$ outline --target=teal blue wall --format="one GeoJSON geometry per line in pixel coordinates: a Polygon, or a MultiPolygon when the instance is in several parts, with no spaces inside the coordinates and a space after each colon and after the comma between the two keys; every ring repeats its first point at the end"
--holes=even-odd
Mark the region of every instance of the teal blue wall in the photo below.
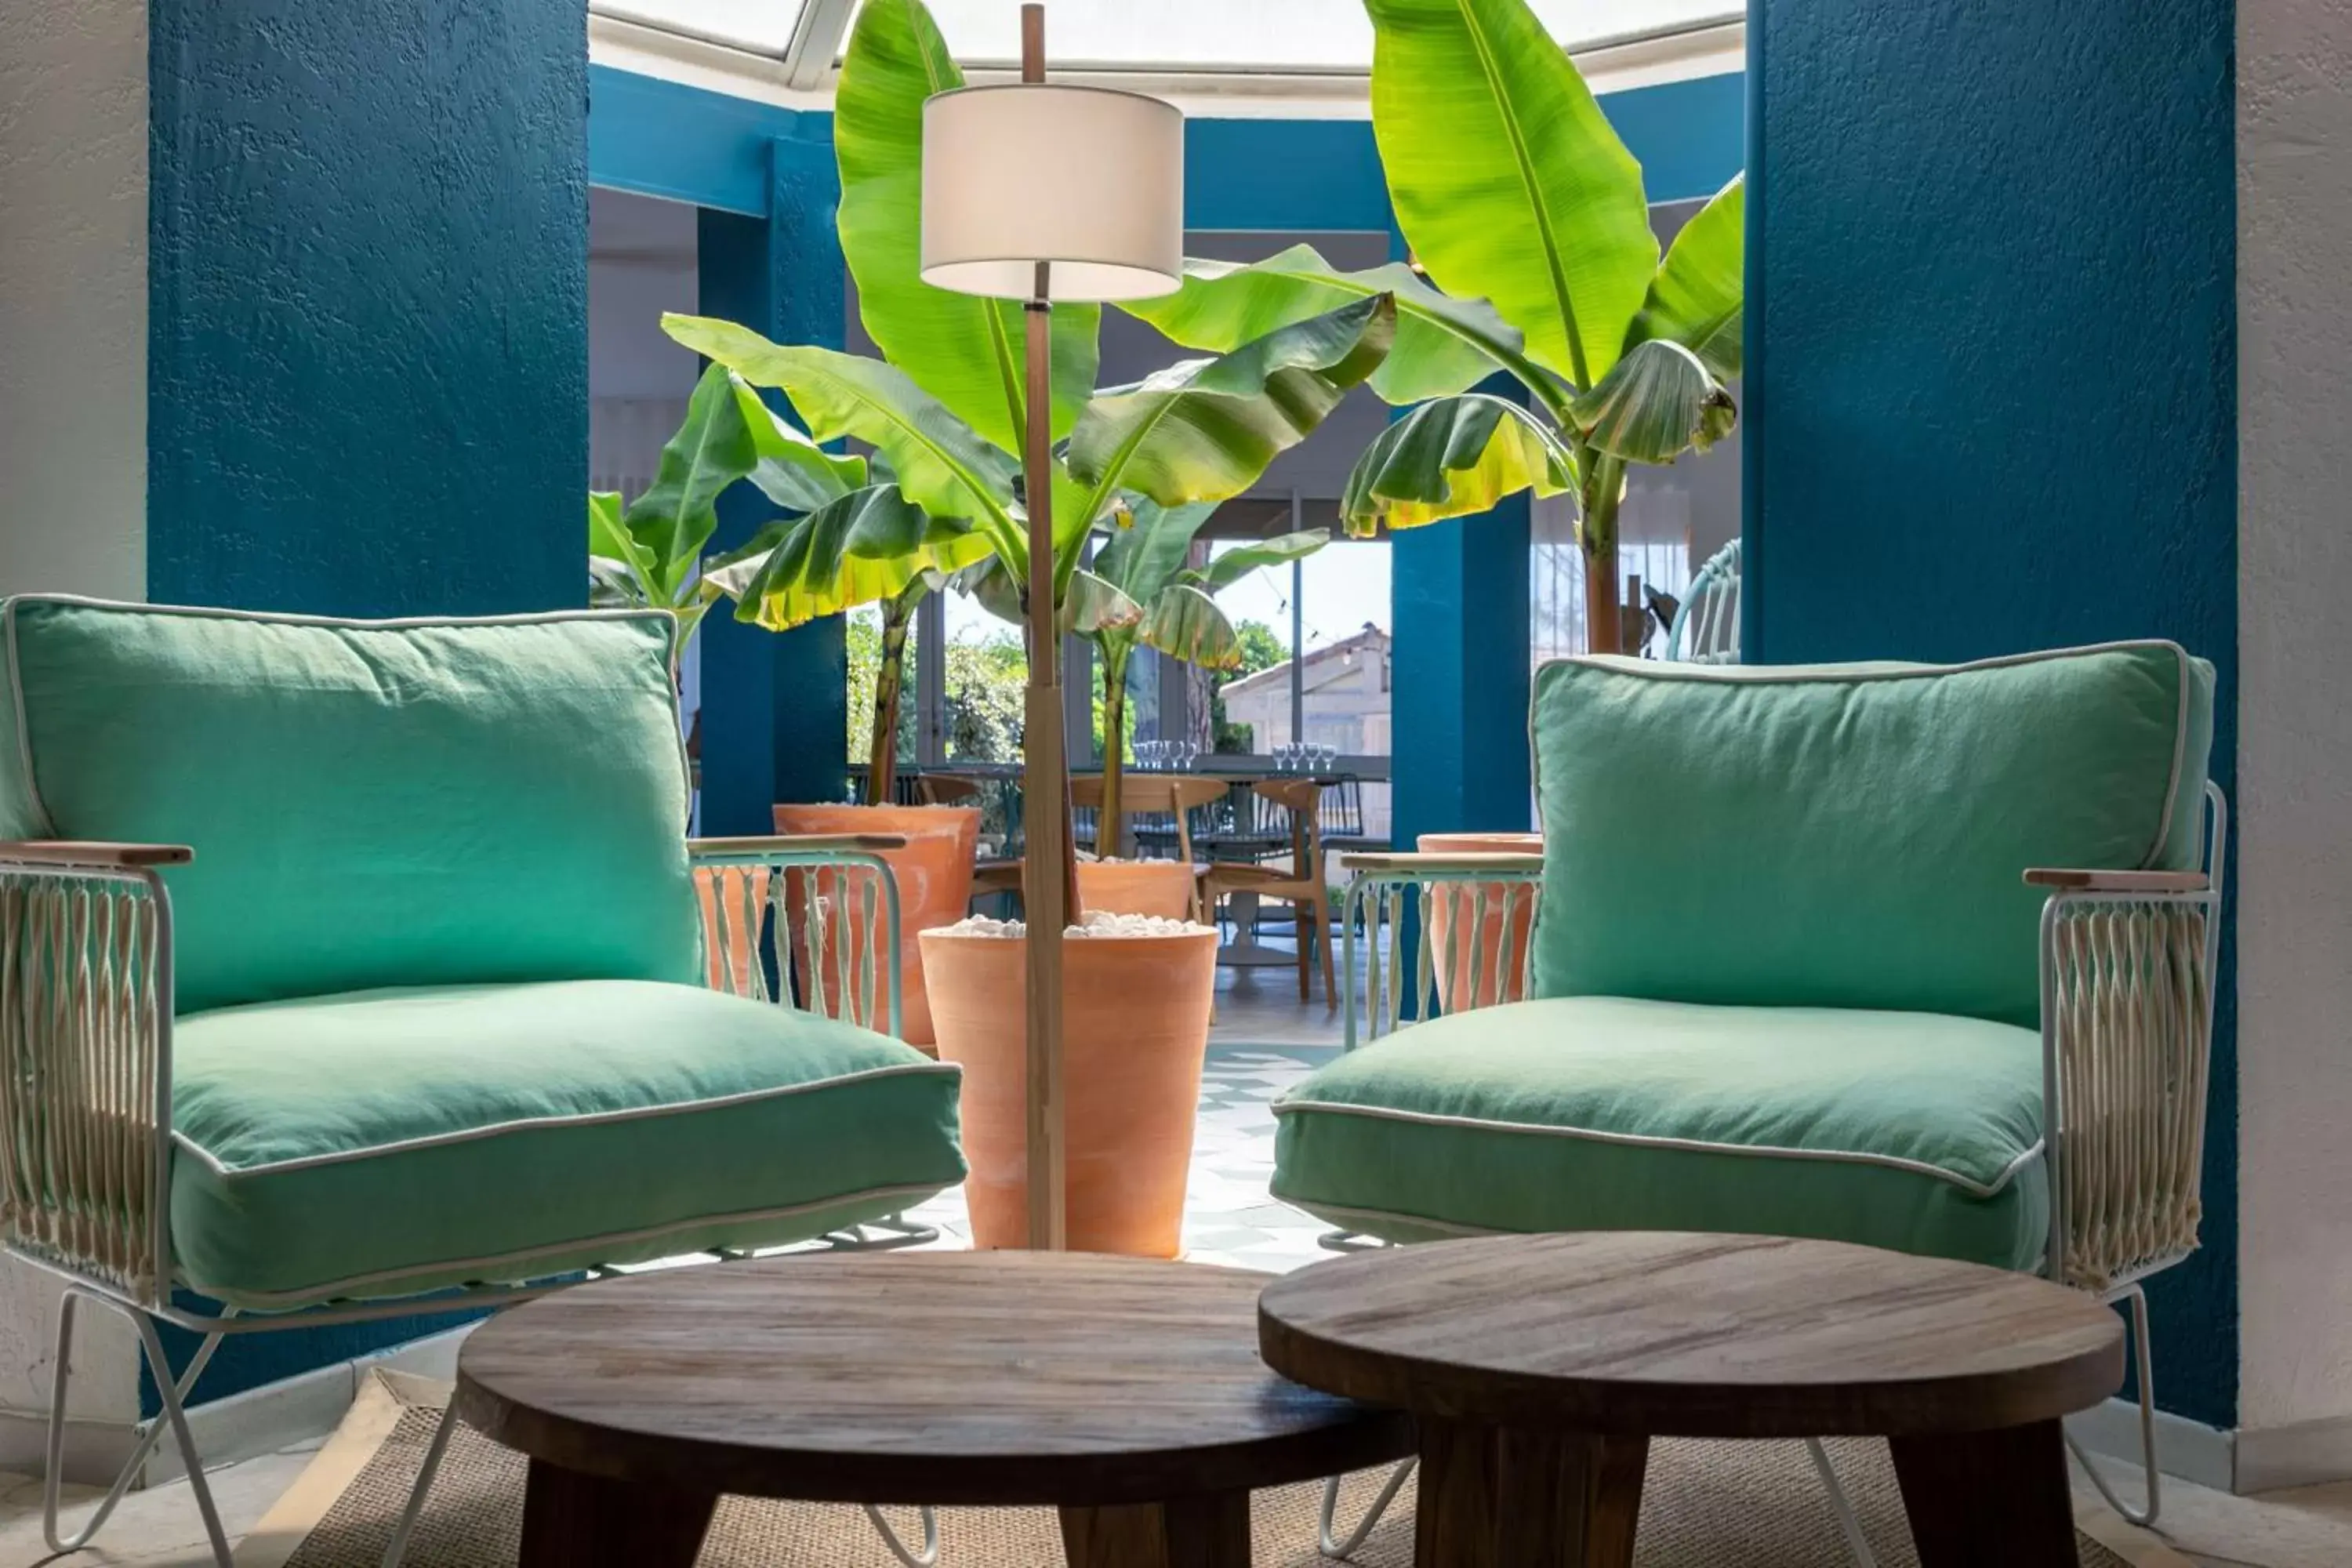
{"type": "Polygon", "coordinates": [[[583,598],[580,496],[586,479],[584,5],[581,0],[483,5],[455,0],[153,0],[152,11],[148,587],[152,599],[326,613],[501,612],[576,605],[583,598]]]}
{"type": "MultiPolygon", "coordinates": [[[[2215,772],[2226,788],[2235,752],[2236,535],[2231,0],[1999,0],[1915,6],[1877,0],[1757,0],[1750,30],[1761,142],[1752,156],[1747,519],[1749,658],[1768,663],[1885,657],[1945,660],[2117,637],[2169,636],[2219,666],[2221,683],[2215,772]]],[[[2234,1421],[2236,1392],[2234,983],[2224,970],[2200,1255],[2153,1284],[2159,1397],[2168,1408],[2217,1426],[2234,1421]]]]}
{"type": "MultiPolygon", "coordinates": [[[[152,0],[150,11],[149,597],[158,601],[354,615],[513,612],[576,605],[584,597],[581,497],[586,482],[586,59],[583,0],[481,6],[458,0],[152,0]]],[[[208,1400],[449,1325],[446,1317],[231,1339],[196,1392],[208,1400]]],[[[166,1331],[176,1360],[191,1337],[166,1331]]]]}
{"type": "MultiPolygon", "coordinates": [[[[703,205],[703,309],[760,324],[782,340],[837,344],[842,334],[839,253],[830,233],[829,116],[764,107],[600,67],[591,68],[590,178],[593,183],[703,205]]],[[[1525,827],[1528,810],[1525,729],[1529,654],[1528,510],[1521,500],[1484,517],[1400,536],[1393,546],[1394,819],[1401,843],[1423,829],[1525,827]]],[[[767,831],[769,801],[835,798],[845,759],[839,624],[774,639],[726,626],[705,632],[704,812],[709,831],[767,831]]],[[[1369,121],[1189,119],[1186,127],[1186,224],[1194,229],[1392,231],[1393,221],[1369,121]]],[[[1734,74],[1607,95],[1601,102],[1644,168],[1651,199],[1663,202],[1711,195],[1742,167],[1745,93],[1734,74]]]]}

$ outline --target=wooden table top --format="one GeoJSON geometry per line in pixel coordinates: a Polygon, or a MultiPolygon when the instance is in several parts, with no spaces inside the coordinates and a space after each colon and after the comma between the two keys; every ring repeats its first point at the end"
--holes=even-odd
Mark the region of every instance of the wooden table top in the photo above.
{"type": "Polygon", "coordinates": [[[1732,1437],[1974,1432],[2046,1420],[2097,1404],[2118,1388],[2125,1365],[2120,1319],[2090,1297],[2025,1275],[1835,1243],[1762,1237],[1600,1232],[1436,1243],[1321,1262],[1274,1282],[1260,1299],[1261,1351],[1276,1371],[1313,1386],[1438,1418],[1580,1432],[1732,1437]]]}
{"type": "Polygon", "coordinates": [[[1079,1506],[1123,1504],[1314,1479],[1403,1457],[1413,1450],[1410,1421],[1292,1384],[1268,1372],[1257,1354],[1255,1304],[1266,1275],[1143,1258],[1023,1252],[848,1254],[816,1253],[656,1271],[582,1285],[509,1310],[478,1329],[461,1350],[456,1400],[462,1418],[500,1443],[572,1471],[735,1493],[836,1501],[1079,1506]]]}

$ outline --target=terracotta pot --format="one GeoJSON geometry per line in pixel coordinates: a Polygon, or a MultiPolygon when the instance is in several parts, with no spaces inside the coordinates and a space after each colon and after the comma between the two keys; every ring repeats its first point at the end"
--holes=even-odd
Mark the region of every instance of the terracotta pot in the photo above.
{"type": "MultiPolygon", "coordinates": [[[[1068,1246],[1073,1249],[1172,1258],[1178,1251],[1215,973],[1217,933],[1205,930],[1171,936],[1069,939],[1063,947],[1066,1200],[1068,1246]]],[[[1015,1248],[1027,1243],[1025,940],[934,931],[920,938],[942,1058],[962,1065],[962,1142],[972,1169],[966,1188],[977,1247],[1015,1248]]]]}
{"type": "Polygon", "coordinates": [[[1080,861],[1076,866],[1080,900],[1084,910],[1153,916],[1177,920],[1192,919],[1198,880],[1192,865],[1179,860],[1080,861]]]}
{"type": "MultiPolygon", "coordinates": [[[[1454,997],[1466,995],[1465,1009],[1520,1000],[1524,998],[1528,952],[1537,900],[1535,889],[1525,884],[1504,882],[1439,883],[1430,890],[1430,923],[1433,952],[1447,954],[1449,939],[1459,942],[1449,963],[1442,963],[1435,977],[1440,1007],[1455,1011],[1454,997]],[[1453,940],[1455,922],[1478,920],[1475,943],[1467,931],[1453,940]],[[1497,956],[1507,952],[1507,963],[1497,964],[1497,956]],[[1474,946],[1478,963],[1473,974],[1474,946]]],[[[1544,844],[1538,833],[1439,833],[1419,835],[1415,846],[1421,853],[1540,853],[1544,844]]]]}
{"type": "MultiPolygon", "coordinates": [[[[907,837],[904,847],[881,852],[898,886],[901,917],[902,1038],[929,1049],[935,1038],[919,941],[920,931],[962,920],[969,909],[981,816],[977,808],[959,806],[814,805],[777,805],[773,810],[775,828],[784,834],[887,833],[907,837]]],[[[814,877],[793,877],[787,885],[791,916],[797,930],[806,916],[804,901],[813,881],[826,921],[823,938],[827,954],[838,952],[845,941],[854,952],[880,941],[880,921],[873,932],[865,931],[856,899],[835,896],[847,882],[838,872],[822,872],[814,877]]],[[[827,1013],[844,1014],[827,963],[827,1013]]],[[[796,942],[795,963],[804,974],[809,962],[804,945],[796,942]]]]}

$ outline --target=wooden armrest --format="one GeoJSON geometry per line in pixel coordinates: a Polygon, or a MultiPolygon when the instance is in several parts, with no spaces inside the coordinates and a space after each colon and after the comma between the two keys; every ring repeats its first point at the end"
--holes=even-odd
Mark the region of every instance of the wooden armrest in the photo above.
{"type": "Polygon", "coordinates": [[[2155,894],[2202,892],[2210,886],[2207,874],[2195,871],[2077,869],[2070,868],[2028,868],[2022,875],[2027,885],[2062,890],[2155,894]]]}
{"type": "Polygon", "coordinates": [[[193,860],[193,849],[187,846],[69,840],[0,841],[0,863],[135,868],[184,864],[193,860]]]}
{"type": "Polygon", "coordinates": [[[1496,852],[1380,852],[1343,854],[1338,858],[1343,870],[1372,872],[1408,872],[1483,871],[1496,873],[1540,873],[1545,861],[1542,854],[1496,852]]]}
{"type": "Polygon", "coordinates": [[[908,840],[902,835],[857,833],[848,834],[773,835],[693,838],[687,841],[690,856],[736,856],[780,853],[877,852],[904,847],[908,840]]]}

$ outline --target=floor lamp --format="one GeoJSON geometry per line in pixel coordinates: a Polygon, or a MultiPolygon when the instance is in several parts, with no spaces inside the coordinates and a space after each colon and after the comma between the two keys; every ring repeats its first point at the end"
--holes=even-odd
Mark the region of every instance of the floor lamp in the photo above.
{"type": "Polygon", "coordinates": [[[1063,931],[1075,905],[1053,550],[1050,317],[1053,301],[1099,301],[1167,294],[1181,286],[1182,268],[1182,117],[1171,104],[1127,91],[1045,83],[1043,5],[1022,6],[1022,82],[957,89],[931,96],[924,104],[920,264],[922,280],[942,289],[1024,303],[1026,410],[1024,487],[1030,553],[1024,596],[1028,666],[1024,740],[1028,1238],[1033,1248],[1065,1246],[1061,987],[1063,931]]]}

